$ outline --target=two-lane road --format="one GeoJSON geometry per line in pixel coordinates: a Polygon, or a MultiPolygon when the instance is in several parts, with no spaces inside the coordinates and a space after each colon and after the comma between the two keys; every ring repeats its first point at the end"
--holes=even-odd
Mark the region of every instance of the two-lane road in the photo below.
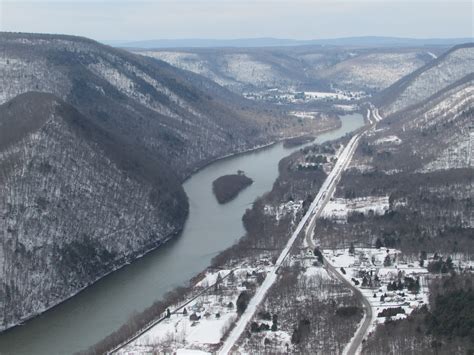
{"type": "MultiPolygon", "coordinates": [[[[355,334],[344,350],[343,355],[351,355],[360,353],[363,341],[367,334],[370,326],[373,320],[373,312],[370,303],[360,290],[353,285],[342,275],[340,271],[330,264],[327,259],[323,256],[325,268],[329,274],[338,279],[349,287],[362,304],[364,309],[364,317],[355,334]]],[[[323,208],[314,214],[306,230],[305,238],[308,246],[313,250],[317,247],[316,246],[312,238],[316,224],[317,219],[323,211],[323,208]]],[[[367,114],[367,118],[371,126],[358,135],[357,140],[369,129],[375,127],[376,123],[383,119],[378,113],[378,109],[371,105],[367,114]],[[371,116],[375,120],[371,121],[371,116]]],[[[357,146],[357,144],[355,144],[352,149],[349,156],[346,160],[341,168],[342,170],[346,169],[357,146]]],[[[332,196],[337,185],[337,180],[327,194],[325,205],[332,196]]],[[[337,179],[339,179],[341,174],[338,174],[337,179]]]]}
{"type": "Polygon", "coordinates": [[[360,300],[363,305],[364,309],[364,317],[357,330],[355,334],[344,350],[343,355],[351,355],[360,353],[361,347],[364,339],[372,322],[373,313],[372,308],[369,302],[366,297],[362,294],[360,290],[355,287],[346,279],[340,274],[340,272],[325,259],[324,262],[327,273],[338,279],[349,287],[353,290],[356,297],[360,300]]]}
{"type": "MultiPolygon", "coordinates": [[[[369,302],[356,287],[346,280],[340,272],[328,262],[328,261],[323,255],[324,261],[324,265],[328,273],[333,277],[338,279],[350,288],[363,305],[364,309],[364,317],[362,322],[359,326],[354,336],[344,350],[344,355],[352,355],[359,352],[363,341],[372,322],[372,309],[369,302]]],[[[323,207],[314,214],[306,230],[305,237],[307,245],[313,250],[317,247],[316,246],[312,238],[318,217],[320,216],[327,202],[332,196],[339,180],[342,172],[346,169],[357,146],[355,143],[344,163],[341,167],[341,171],[337,175],[337,181],[334,181],[330,189],[325,197],[323,207]]],[[[356,144],[360,137],[365,132],[362,132],[357,138],[356,144]]]]}

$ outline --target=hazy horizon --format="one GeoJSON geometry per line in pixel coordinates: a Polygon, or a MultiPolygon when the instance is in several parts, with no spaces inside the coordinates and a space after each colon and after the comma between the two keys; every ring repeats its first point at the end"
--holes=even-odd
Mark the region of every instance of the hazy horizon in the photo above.
{"type": "Polygon", "coordinates": [[[418,40],[440,40],[463,39],[474,39],[474,36],[440,37],[410,37],[388,36],[369,35],[359,36],[341,36],[329,37],[311,38],[305,39],[296,37],[292,38],[288,37],[263,37],[259,36],[251,37],[228,37],[224,38],[208,37],[191,37],[173,38],[169,37],[165,38],[156,37],[158,38],[142,39],[138,38],[133,40],[113,39],[103,39],[100,41],[109,42],[115,42],[158,41],[170,41],[193,40],[220,41],[256,40],[272,40],[295,41],[307,42],[311,41],[326,40],[355,39],[369,38],[378,39],[385,39],[418,40]]]}
{"type": "Polygon", "coordinates": [[[468,1],[424,0],[413,2],[402,0],[386,2],[381,0],[318,1],[298,0],[294,1],[268,0],[244,1],[214,0],[136,1],[132,0],[118,1],[80,1],[63,0],[41,1],[0,1],[0,30],[14,32],[57,33],[83,36],[102,41],[123,41],[172,40],[192,39],[223,40],[268,38],[298,40],[311,40],[374,36],[422,39],[433,38],[473,38],[472,3],[468,1]]]}

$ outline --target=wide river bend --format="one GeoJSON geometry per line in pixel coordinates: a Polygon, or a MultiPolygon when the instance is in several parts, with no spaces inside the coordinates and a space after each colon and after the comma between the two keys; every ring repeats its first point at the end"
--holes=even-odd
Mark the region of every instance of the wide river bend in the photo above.
{"type": "MultiPolygon", "coordinates": [[[[284,148],[282,142],[263,149],[219,160],[196,173],[183,184],[189,198],[190,210],[189,216],[182,234],[161,247],[129,265],[109,275],[65,302],[22,325],[0,334],[0,354],[33,354],[38,355],[69,354],[86,349],[123,325],[134,311],[141,311],[175,287],[185,284],[192,277],[209,266],[212,258],[218,253],[235,243],[245,232],[242,223],[242,216],[256,198],[271,190],[272,186],[278,175],[278,164],[281,159],[302,147],[284,148]],[[222,175],[235,173],[240,169],[254,180],[253,184],[241,192],[235,199],[224,205],[219,205],[212,192],[212,181],[222,175]]],[[[316,138],[315,143],[336,139],[360,127],[364,124],[362,115],[356,113],[341,116],[342,126],[335,130],[322,134],[316,138]]]]}

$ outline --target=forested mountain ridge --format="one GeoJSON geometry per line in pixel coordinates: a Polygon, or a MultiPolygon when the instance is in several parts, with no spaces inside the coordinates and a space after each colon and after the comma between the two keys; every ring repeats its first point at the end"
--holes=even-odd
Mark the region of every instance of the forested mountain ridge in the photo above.
{"type": "Polygon", "coordinates": [[[474,43],[467,43],[452,48],[434,60],[429,62],[424,66],[405,76],[377,95],[374,101],[381,109],[386,116],[408,108],[413,105],[418,104],[467,76],[473,72],[474,64],[474,43]]]}
{"type": "Polygon", "coordinates": [[[444,170],[452,168],[467,168],[473,165],[470,142],[472,129],[472,114],[474,102],[474,73],[471,73],[449,86],[441,89],[429,98],[420,101],[408,108],[396,112],[388,116],[378,124],[378,129],[369,135],[368,142],[375,147],[373,151],[386,150],[385,154],[373,155],[370,159],[370,163],[375,170],[388,171],[396,169],[407,171],[415,171],[444,170]]]}
{"type": "MultiPolygon", "coordinates": [[[[443,254],[460,253],[459,258],[471,258],[474,251],[473,239],[474,219],[472,214],[473,186],[473,161],[474,133],[472,125],[474,117],[474,75],[472,67],[466,69],[465,60],[460,60],[458,69],[454,64],[447,66],[438,65],[438,76],[448,78],[448,73],[468,71],[465,75],[446,86],[427,87],[431,95],[424,94],[414,103],[388,115],[363,137],[348,170],[344,173],[336,195],[347,198],[377,196],[389,196],[390,210],[382,216],[354,216],[343,226],[330,221],[319,226],[319,235],[323,235],[326,242],[350,238],[356,242],[373,245],[378,238],[383,245],[400,249],[405,253],[416,257],[422,251],[443,254]]],[[[460,48],[473,47],[458,47],[447,53],[453,53],[460,48]]],[[[413,90],[409,84],[405,90],[413,90]]],[[[423,71],[417,77],[424,77],[423,71]]],[[[434,70],[429,66],[426,71],[434,70]]]]}
{"type": "MultiPolygon", "coordinates": [[[[472,259],[474,251],[474,216],[472,212],[474,197],[474,67],[472,63],[473,45],[462,45],[454,48],[424,68],[400,80],[380,95],[378,105],[383,119],[362,138],[349,168],[343,175],[336,192],[336,197],[349,199],[387,196],[390,208],[381,215],[354,213],[347,218],[347,223],[338,223],[334,220],[324,219],[317,225],[316,235],[321,238],[322,247],[340,247],[347,239],[358,246],[368,245],[400,249],[412,268],[424,264],[430,272],[426,277],[426,285],[430,292],[430,304],[405,319],[395,321],[389,317],[368,336],[362,347],[362,354],[449,353],[470,353],[473,345],[466,323],[440,325],[432,318],[447,309],[440,310],[438,293],[432,291],[442,284],[442,294],[452,292],[448,273],[458,274],[451,279],[465,279],[464,291],[468,301],[473,292],[467,286],[472,284],[472,259]],[[422,255],[432,255],[436,262],[422,260],[422,255]],[[451,265],[451,270],[444,265],[451,265]],[[455,332],[449,333],[455,327],[455,332]]],[[[464,300],[453,299],[453,305],[448,306],[450,315],[460,315],[452,307],[464,307],[464,300]]]]}
{"type": "Polygon", "coordinates": [[[51,307],[109,272],[166,241],[181,230],[187,213],[187,200],[178,179],[167,166],[139,149],[132,151],[60,99],[50,94],[25,93],[0,107],[1,148],[0,153],[0,281],[0,328],[15,324],[18,320],[51,307]]]}
{"type": "Polygon", "coordinates": [[[472,73],[420,103],[390,116],[381,122],[379,130],[367,138],[357,156],[357,162],[366,168],[358,172],[356,167],[343,178],[344,194],[356,191],[365,194],[389,196],[390,208],[384,216],[355,219],[346,227],[352,231],[355,240],[373,242],[376,238],[386,247],[394,246],[413,258],[415,267],[422,264],[421,255],[428,253],[439,259],[424,264],[431,273],[427,278],[430,295],[429,307],[425,306],[406,319],[379,325],[363,346],[362,354],[375,354],[386,353],[403,354],[409,351],[416,353],[471,353],[473,348],[472,328],[468,325],[470,312],[465,310],[472,304],[472,261],[474,250],[474,216],[473,211],[474,185],[474,75],[472,73]]]}
{"type": "Polygon", "coordinates": [[[2,33],[0,37],[0,48],[2,55],[0,62],[0,104],[21,93],[32,91],[50,92],[75,107],[84,115],[94,117],[98,125],[111,132],[130,144],[139,145],[154,154],[159,153],[182,177],[209,161],[225,154],[250,148],[255,145],[267,143],[279,135],[287,122],[278,119],[280,112],[266,112],[252,103],[228,92],[211,81],[188,72],[182,71],[165,63],[112,48],[84,38],[65,36],[2,33]]]}
{"type": "Polygon", "coordinates": [[[269,89],[320,90],[329,90],[333,87],[345,90],[363,90],[369,92],[376,92],[389,86],[399,79],[431,61],[443,48],[383,48],[300,46],[296,47],[250,48],[200,48],[143,50],[135,49],[136,53],[162,60],[176,66],[202,75],[237,93],[257,91],[269,89]]]}

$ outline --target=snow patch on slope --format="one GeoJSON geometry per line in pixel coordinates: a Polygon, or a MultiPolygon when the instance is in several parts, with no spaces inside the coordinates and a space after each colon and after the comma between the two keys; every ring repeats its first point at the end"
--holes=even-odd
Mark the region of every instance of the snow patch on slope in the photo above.
{"type": "Polygon", "coordinates": [[[134,80],[131,79],[121,72],[104,61],[101,60],[96,63],[89,64],[88,67],[91,71],[105,79],[113,86],[121,92],[139,103],[159,113],[169,117],[176,118],[180,117],[176,113],[172,112],[168,107],[160,104],[151,98],[150,95],[141,93],[138,89],[134,80]]]}

